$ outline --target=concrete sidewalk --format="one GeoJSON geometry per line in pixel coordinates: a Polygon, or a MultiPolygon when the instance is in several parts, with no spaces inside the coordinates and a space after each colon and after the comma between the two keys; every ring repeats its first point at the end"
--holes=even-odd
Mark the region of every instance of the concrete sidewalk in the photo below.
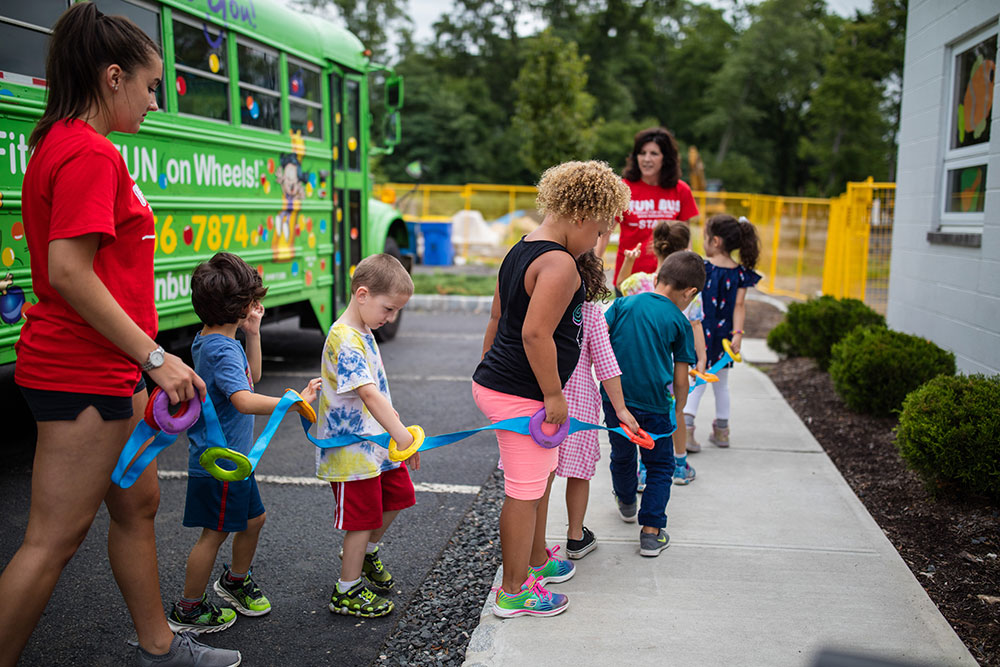
{"type": "MultiPolygon", "coordinates": [[[[579,562],[574,579],[550,587],[571,597],[569,610],[557,617],[500,619],[491,615],[489,599],[466,653],[466,666],[558,665],[663,664],[701,666],[811,666],[819,649],[831,647],[931,665],[973,665],[977,664],[821,448],[764,373],[741,363],[730,374],[733,403],[731,448],[725,451],[705,442],[715,408],[711,392],[707,393],[696,424],[703,452],[688,456],[699,477],[688,487],[673,486],[668,509],[671,544],[657,559],[638,555],[638,526],[620,520],[611,493],[607,437],[602,434],[602,458],[592,485],[586,524],[597,536],[599,547],[579,562]]],[[[550,544],[566,544],[565,482],[556,478],[547,525],[550,544]]]]}

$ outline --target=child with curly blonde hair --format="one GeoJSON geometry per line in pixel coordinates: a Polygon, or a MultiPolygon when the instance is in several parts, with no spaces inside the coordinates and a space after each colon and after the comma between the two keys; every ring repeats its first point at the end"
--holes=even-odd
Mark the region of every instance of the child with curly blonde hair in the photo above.
{"type": "MultiPolygon", "coordinates": [[[[580,358],[585,290],[575,259],[594,247],[600,233],[607,231],[628,206],[629,190],[605,162],[569,162],[547,169],[538,185],[537,208],[545,215],[541,225],[513,246],[500,267],[490,318],[484,338],[483,357],[473,376],[473,396],[480,409],[494,423],[510,417],[530,416],[544,406],[547,424],[564,424],[569,410],[563,388],[580,358]]],[[[499,430],[497,436],[505,477],[505,499],[500,520],[503,578],[492,608],[497,617],[526,615],[549,616],[564,612],[569,602],[565,595],[551,593],[542,586],[567,580],[576,572],[571,562],[559,559],[545,545],[546,516],[551,484],[558,460],[558,449],[542,449],[530,436],[499,430]]]]}

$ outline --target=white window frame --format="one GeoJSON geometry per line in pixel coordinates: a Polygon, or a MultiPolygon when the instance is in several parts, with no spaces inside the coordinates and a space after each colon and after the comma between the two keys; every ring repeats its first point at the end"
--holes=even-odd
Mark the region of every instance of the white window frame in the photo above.
{"type": "MultiPolygon", "coordinates": [[[[231,95],[232,77],[228,61],[228,40],[232,39],[232,33],[223,26],[207,21],[200,22],[193,16],[182,11],[174,10],[170,19],[174,22],[181,23],[197,30],[202,28],[204,23],[226,33],[225,60],[227,75],[225,76],[187,66],[177,61],[176,50],[176,41],[172,44],[175,72],[191,74],[226,84],[226,97],[229,110],[229,119],[220,119],[179,111],[180,104],[179,99],[177,112],[179,116],[227,126],[232,124],[233,112],[231,95]]],[[[175,80],[171,85],[177,85],[175,80]]]]}
{"type": "MultiPolygon", "coordinates": [[[[259,42],[236,35],[237,49],[240,45],[272,56],[277,60],[276,69],[278,78],[277,89],[270,89],[240,80],[241,70],[237,67],[236,80],[237,90],[246,89],[254,93],[276,98],[279,106],[279,128],[275,129],[240,122],[240,127],[248,129],[281,135],[284,122],[281,112],[281,73],[280,52],[259,42]]],[[[242,114],[244,99],[242,93],[239,94],[241,105],[238,111],[242,114]]]]}
{"type": "MultiPolygon", "coordinates": [[[[965,93],[958,90],[960,56],[980,43],[996,36],[1000,47],[1000,32],[996,18],[984,27],[946,47],[946,66],[948,70],[945,80],[948,86],[946,98],[948,102],[945,123],[946,130],[942,138],[942,153],[941,172],[939,176],[940,192],[938,231],[954,233],[982,233],[987,211],[966,213],[946,211],[949,201],[949,175],[952,170],[984,164],[989,172],[990,147],[999,141],[996,134],[1000,131],[1000,124],[991,124],[989,141],[970,146],[951,148],[956,135],[957,107],[959,96],[965,93]]],[[[994,91],[994,116],[999,98],[996,85],[994,91]]]]}
{"type": "MultiPolygon", "coordinates": [[[[312,107],[319,110],[321,123],[321,133],[319,137],[307,136],[303,136],[303,139],[322,142],[328,131],[328,123],[323,113],[323,106],[321,101],[317,102],[302,98],[293,97],[289,89],[288,98],[291,111],[291,105],[298,104],[304,106],[312,107]]],[[[321,67],[314,64],[290,55],[286,55],[286,67],[289,71],[293,65],[315,73],[320,87],[324,86],[324,75],[321,67]]],[[[320,90],[320,98],[322,101],[322,90],[320,90]]]]}

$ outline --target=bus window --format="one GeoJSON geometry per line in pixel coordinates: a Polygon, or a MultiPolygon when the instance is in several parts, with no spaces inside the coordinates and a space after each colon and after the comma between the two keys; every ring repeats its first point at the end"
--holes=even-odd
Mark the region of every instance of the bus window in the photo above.
{"type": "Polygon", "coordinates": [[[238,40],[237,47],[239,67],[240,105],[241,124],[277,131],[281,131],[280,106],[279,63],[278,54],[255,45],[251,45],[238,40]]]}
{"type": "Polygon", "coordinates": [[[225,29],[203,23],[197,27],[175,17],[173,24],[175,59],[177,75],[176,85],[178,97],[178,112],[223,121],[230,121],[229,106],[226,37],[225,29]]]}
{"type": "Polygon", "coordinates": [[[361,192],[356,190],[351,190],[347,192],[348,204],[348,217],[350,244],[349,253],[350,251],[349,264],[352,270],[363,259],[362,248],[361,209],[361,192]]]}
{"type": "Polygon", "coordinates": [[[20,2],[4,3],[0,10],[0,70],[40,79],[45,78],[45,61],[50,30],[59,17],[68,7],[68,0],[34,0],[30,2],[20,2]]]}
{"type": "Polygon", "coordinates": [[[319,72],[313,68],[295,61],[289,58],[288,63],[290,126],[293,131],[300,131],[304,137],[319,139],[323,138],[322,101],[320,87],[321,78],[319,72]]]}
{"type": "MultiPolygon", "coordinates": [[[[163,50],[159,12],[147,5],[124,0],[93,0],[101,12],[108,15],[122,15],[128,17],[154,41],[162,55],[163,50]]],[[[157,89],[156,94],[157,103],[159,110],[164,110],[164,85],[161,84],[157,89]]]]}
{"type": "Polygon", "coordinates": [[[353,80],[346,80],[346,97],[347,104],[345,130],[347,138],[348,171],[360,171],[361,126],[360,109],[360,87],[358,82],[353,80]]]}
{"type": "Polygon", "coordinates": [[[344,170],[344,159],[342,137],[343,118],[342,113],[342,100],[343,78],[339,73],[333,72],[330,78],[330,97],[331,117],[333,161],[335,168],[344,170]]]}

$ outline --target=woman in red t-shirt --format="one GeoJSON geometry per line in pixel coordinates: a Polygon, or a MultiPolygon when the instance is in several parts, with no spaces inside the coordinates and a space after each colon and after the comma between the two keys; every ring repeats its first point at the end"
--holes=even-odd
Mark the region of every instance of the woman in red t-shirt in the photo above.
{"type": "MultiPolygon", "coordinates": [[[[620,234],[613,281],[615,285],[626,251],[637,254],[632,272],[655,272],[657,260],[651,246],[652,231],[658,222],[676,220],[687,221],[698,215],[698,209],[688,184],[680,180],[681,171],[677,146],[672,134],[664,128],[648,128],[636,134],[633,148],[627,159],[623,177],[631,192],[630,206],[620,223],[620,234]]],[[[609,235],[603,235],[594,251],[603,258],[609,235]]]]}
{"type": "MultiPolygon", "coordinates": [[[[112,132],[137,133],[147,112],[156,110],[155,91],[162,75],[162,61],[155,43],[127,18],[103,15],[89,1],[69,8],[53,27],[47,62],[47,106],[29,141],[34,151],[25,175],[22,192],[23,218],[32,265],[32,286],[38,302],[28,314],[17,347],[15,378],[36,420],[38,433],[33,472],[30,515],[23,543],[0,576],[0,667],[14,664],[38,621],[62,571],[86,535],[103,500],[109,512],[108,553],[115,578],[130,611],[138,637],[137,664],[190,665],[214,650],[171,632],[164,615],[159,586],[154,524],[160,494],[153,464],[128,491],[111,485],[110,475],[129,435],[143,413],[147,401],[140,366],[174,403],[205,395],[205,383],[176,356],[165,353],[153,339],[157,330],[153,276],[155,233],[153,213],[107,135],[112,132]]],[[[239,652],[221,651],[215,664],[239,664],[239,652]]]]}

